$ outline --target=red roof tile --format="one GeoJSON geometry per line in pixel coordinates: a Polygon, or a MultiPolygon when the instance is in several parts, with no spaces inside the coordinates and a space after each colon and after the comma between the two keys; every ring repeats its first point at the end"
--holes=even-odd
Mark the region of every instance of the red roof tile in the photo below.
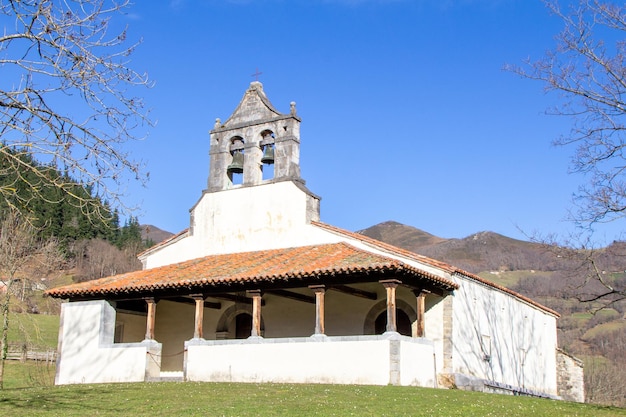
{"type": "Polygon", "coordinates": [[[384,274],[399,276],[412,276],[420,280],[430,281],[432,285],[448,290],[458,288],[457,284],[452,281],[418,269],[400,261],[356,248],[346,243],[331,244],[219,255],[214,255],[165,266],[123,274],[48,290],[45,294],[59,298],[81,298],[102,297],[107,295],[134,294],[165,290],[174,290],[188,288],[192,290],[222,288],[235,284],[259,284],[278,283],[293,284],[293,281],[305,281],[318,280],[323,277],[358,275],[373,275],[373,280],[379,278],[384,274]]]}

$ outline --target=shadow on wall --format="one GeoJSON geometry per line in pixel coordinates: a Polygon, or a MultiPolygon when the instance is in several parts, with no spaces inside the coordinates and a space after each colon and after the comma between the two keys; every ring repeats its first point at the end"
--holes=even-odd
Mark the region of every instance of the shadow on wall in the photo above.
{"type": "Polygon", "coordinates": [[[540,391],[556,396],[555,376],[557,363],[546,356],[551,355],[555,357],[556,347],[556,329],[554,329],[554,339],[549,339],[547,327],[553,318],[547,316],[505,294],[486,289],[478,285],[465,285],[458,290],[466,293],[454,298],[455,307],[453,336],[452,341],[455,367],[454,371],[478,378],[533,391],[540,391]]]}

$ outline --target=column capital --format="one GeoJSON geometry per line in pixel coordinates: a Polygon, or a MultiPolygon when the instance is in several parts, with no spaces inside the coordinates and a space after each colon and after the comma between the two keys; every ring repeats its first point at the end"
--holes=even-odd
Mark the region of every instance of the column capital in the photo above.
{"type": "Polygon", "coordinates": [[[319,285],[310,285],[307,287],[315,292],[324,292],[327,288],[327,286],[322,284],[317,284],[319,285]]]}
{"type": "Polygon", "coordinates": [[[388,279],[386,280],[379,280],[379,283],[384,284],[382,285],[386,288],[395,288],[403,282],[397,279],[388,279]]]}
{"type": "Polygon", "coordinates": [[[259,297],[263,296],[263,291],[259,289],[254,289],[252,290],[246,290],[246,296],[251,298],[255,297],[259,297]]]}
{"type": "Polygon", "coordinates": [[[411,290],[416,297],[420,296],[424,296],[431,293],[429,290],[421,288],[415,288],[411,290]]]}
{"type": "Polygon", "coordinates": [[[193,299],[196,300],[200,300],[204,301],[206,297],[204,294],[198,293],[196,294],[192,294],[188,295],[193,299]]]}

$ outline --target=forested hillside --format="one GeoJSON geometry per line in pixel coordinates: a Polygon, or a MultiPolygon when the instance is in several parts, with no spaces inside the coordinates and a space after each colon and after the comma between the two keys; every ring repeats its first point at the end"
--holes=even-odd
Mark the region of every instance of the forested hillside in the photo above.
{"type": "Polygon", "coordinates": [[[52,185],[60,180],[65,183],[72,183],[72,179],[49,166],[43,165],[32,159],[29,154],[16,151],[8,151],[20,159],[24,165],[32,166],[43,175],[35,175],[32,170],[14,171],[6,162],[5,153],[0,154],[0,189],[11,193],[10,198],[0,200],[0,213],[4,214],[11,206],[27,216],[34,226],[40,239],[56,238],[64,248],[70,248],[74,242],[81,240],[101,239],[121,248],[141,241],[141,231],[136,218],[129,218],[121,226],[118,211],[110,209],[106,202],[93,197],[90,189],[75,182],[69,194],[52,185]],[[90,207],[91,212],[87,212],[86,200],[95,200],[96,204],[90,207]],[[43,182],[42,177],[50,178],[43,182]]]}
{"type": "MultiPolygon", "coordinates": [[[[20,221],[28,223],[38,245],[52,247],[59,253],[54,268],[50,264],[45,274],[54,274],[53,268],[62,271],[57,273],[74,281],[87,280],[138,269],[142,267],[136,258],[137,253],[154,243],[150,240],[142,238],[142,229],[136,218],[131,217],[121,222],[118,212],[110,208],[107,202],[98,200],[89,188],[75,182],[64,174],[48,166],[34,161],[26,152],[10,151],[23,164],[35,169],[14,170],[7,164],[5,153],[0,153],[0,189],[9,194],[0,200],[0,220],[4,221],[13,214],[19,213],[20,221]],[[72,185],[63,191],[52,185],[58,181],[72,185]]],[[[36,259],[31,259],[17,273],[25,283],[34,275],[44,274],[36,264],[36,259]]],[[[27,303],[18,309],[38,310],[38,301],[27,296],[29,285],[22,285],[19,298],[27,303]]]]}

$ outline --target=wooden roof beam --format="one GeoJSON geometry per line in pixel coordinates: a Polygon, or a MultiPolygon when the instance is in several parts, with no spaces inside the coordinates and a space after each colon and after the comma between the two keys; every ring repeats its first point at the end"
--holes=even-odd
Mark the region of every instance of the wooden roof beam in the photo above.
{"type": "Polygon", "coordinates": [[[276,290],[267,290],[266,293],[272,294],[278,296],[294,300],[314,304],[316,303],[314,296],[306,295],[286,290],[278,289],[276,290]]]}
{"type": "MultiPolygon", "coordinates": [[[[191,298],[183,297],[169,297],[165,298],[161,298],[164,300],[188,304],[195,305],[195,300],[191,298]]],[[[204,307],[206,308],[213,309],[217,309],[217,310],[221,309],[221,303],[217,302],[204,301],[204,307]]]]}
{"type": "Polygon", "coordinates": [[[405,282],[404,281],[401,285],[405,287],[410,289],[415,292],[420,292],[431,293],[439,296],[444,297],[445,293],[445,291],[439,288],[438,288],[431,286],[426,286],[412,285],[405,282]]]}
{"type": "MultiPolygon", "coordinates": [[[[210,294],[206,296],[209,298],[219,299],[248,305],[252,305],[252,299],[247,297],[233,294],[225,293],[219,294],[210,294]]],[[[262,305],[265,305],[265,302],[262,298],[262,305]]]]}
{"type": "Polygon", "coordinates": [[[372,300],[377,300],[377,294],[374,292],[367,291],[355,288],[345,285],[333,285],[328,287],[330,289],[347,294],[367,299],[372,300]]]}

